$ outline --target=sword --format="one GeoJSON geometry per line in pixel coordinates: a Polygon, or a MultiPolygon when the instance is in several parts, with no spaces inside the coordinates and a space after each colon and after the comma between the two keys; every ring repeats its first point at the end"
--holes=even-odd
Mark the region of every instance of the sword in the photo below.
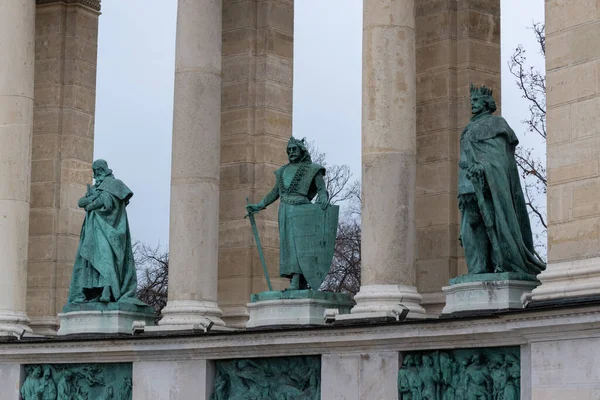
{"type": "MultiPolygon", "coordinates": [[[[254,237],[256,242],[259,255],[268,287],[269,291],[273,291],[266,264],[263,252],[262,247],[258,233],[253,211],[247,209],[248,213],[244,218],[249,218],[253,231],[254,237]]],[[[247,196],[246,201],[247,205],[250,203],[247,196]]]]}

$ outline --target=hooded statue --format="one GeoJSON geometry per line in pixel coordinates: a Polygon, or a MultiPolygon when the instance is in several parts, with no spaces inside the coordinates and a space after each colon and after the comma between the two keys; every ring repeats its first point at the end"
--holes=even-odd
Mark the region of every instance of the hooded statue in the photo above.
{"type": "Polygon", "coordinates": [[[92,165],[95,183],[78,202],[79,207],[84,208],[86,212],[80,236],[80,240],[73,271],[68,301],[69,304],[96,302],[105,303],[116,302],[147,306],[135,297],[137,281],[126,208],[133,193],[123,182],[115,178],[105,160],[96,160],[92,165]]]}
{"type": "Polygon", "coordinates": [[[496,104],[492,96],[492,90],[485,87],[478,88],[471,86],[472,119],[462,133],[460,141],[460,157],[458,179],[458,202],[462,217],[461,221],[460,240],[464,250],[469,274],[496,273],[510,272],[527,274],[533,277],[545,269],[545,265],[537,256],[534,250],[531,226],[515,160],[515,150],[519,140],[504,118],[492,114],[496,111],[496,104]]]}

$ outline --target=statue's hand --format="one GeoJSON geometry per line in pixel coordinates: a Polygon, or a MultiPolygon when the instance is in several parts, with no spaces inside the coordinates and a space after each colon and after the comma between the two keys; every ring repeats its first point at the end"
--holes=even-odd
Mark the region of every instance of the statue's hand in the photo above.
{"type": "Polygon", "coordinates": [[[483,176],[484,170],[482,165],[478,163],[477,163],[470,166],[467,171],[467,178],[470,179],[477,179],[482,176],[483,176]]]}
{"type": "Polygon", "coordinates": [[[249,204],[245,206],[248,213],[249,214],[253,214],[258,212],[264,209],[265,207],[259,204],[249,204]]]}
{"type": "Polygon", "coordinates": [[[324,210],[328,207],[329,203],[328,199],[326,197],[318,196],[317,201],[316,199],[315,204],[319,206],[324,210]]]}

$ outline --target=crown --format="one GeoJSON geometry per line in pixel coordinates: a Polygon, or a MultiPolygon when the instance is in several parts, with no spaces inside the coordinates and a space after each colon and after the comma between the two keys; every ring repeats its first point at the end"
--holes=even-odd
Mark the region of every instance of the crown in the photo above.
{"type": "Polygon", "coordinates": [[[471,83],[470,87],[470,91],[471,95],[476,94],[477,94],[481,96],[488,96],[492,97],[493,95],[493,90],[485,86],[477,87],[471,83]]]}
{"type": "Polygon", "coordinates": [[[306,138],[301,139],[296,139],[295,137],[291,136],[288,142],[288,146],[290,144],[299,144],[303,146],[307,145],[306,144],[306,138]]]}

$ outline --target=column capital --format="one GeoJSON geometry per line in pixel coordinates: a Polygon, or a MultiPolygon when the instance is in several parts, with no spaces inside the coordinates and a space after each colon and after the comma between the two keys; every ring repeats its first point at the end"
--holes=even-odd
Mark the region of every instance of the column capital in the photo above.
{"type": "Polygon", "coordinates": [[[36,5],[63,4],[79,4],[97,11],[101,11],[101,0],[36,0],[36,5]]]}

